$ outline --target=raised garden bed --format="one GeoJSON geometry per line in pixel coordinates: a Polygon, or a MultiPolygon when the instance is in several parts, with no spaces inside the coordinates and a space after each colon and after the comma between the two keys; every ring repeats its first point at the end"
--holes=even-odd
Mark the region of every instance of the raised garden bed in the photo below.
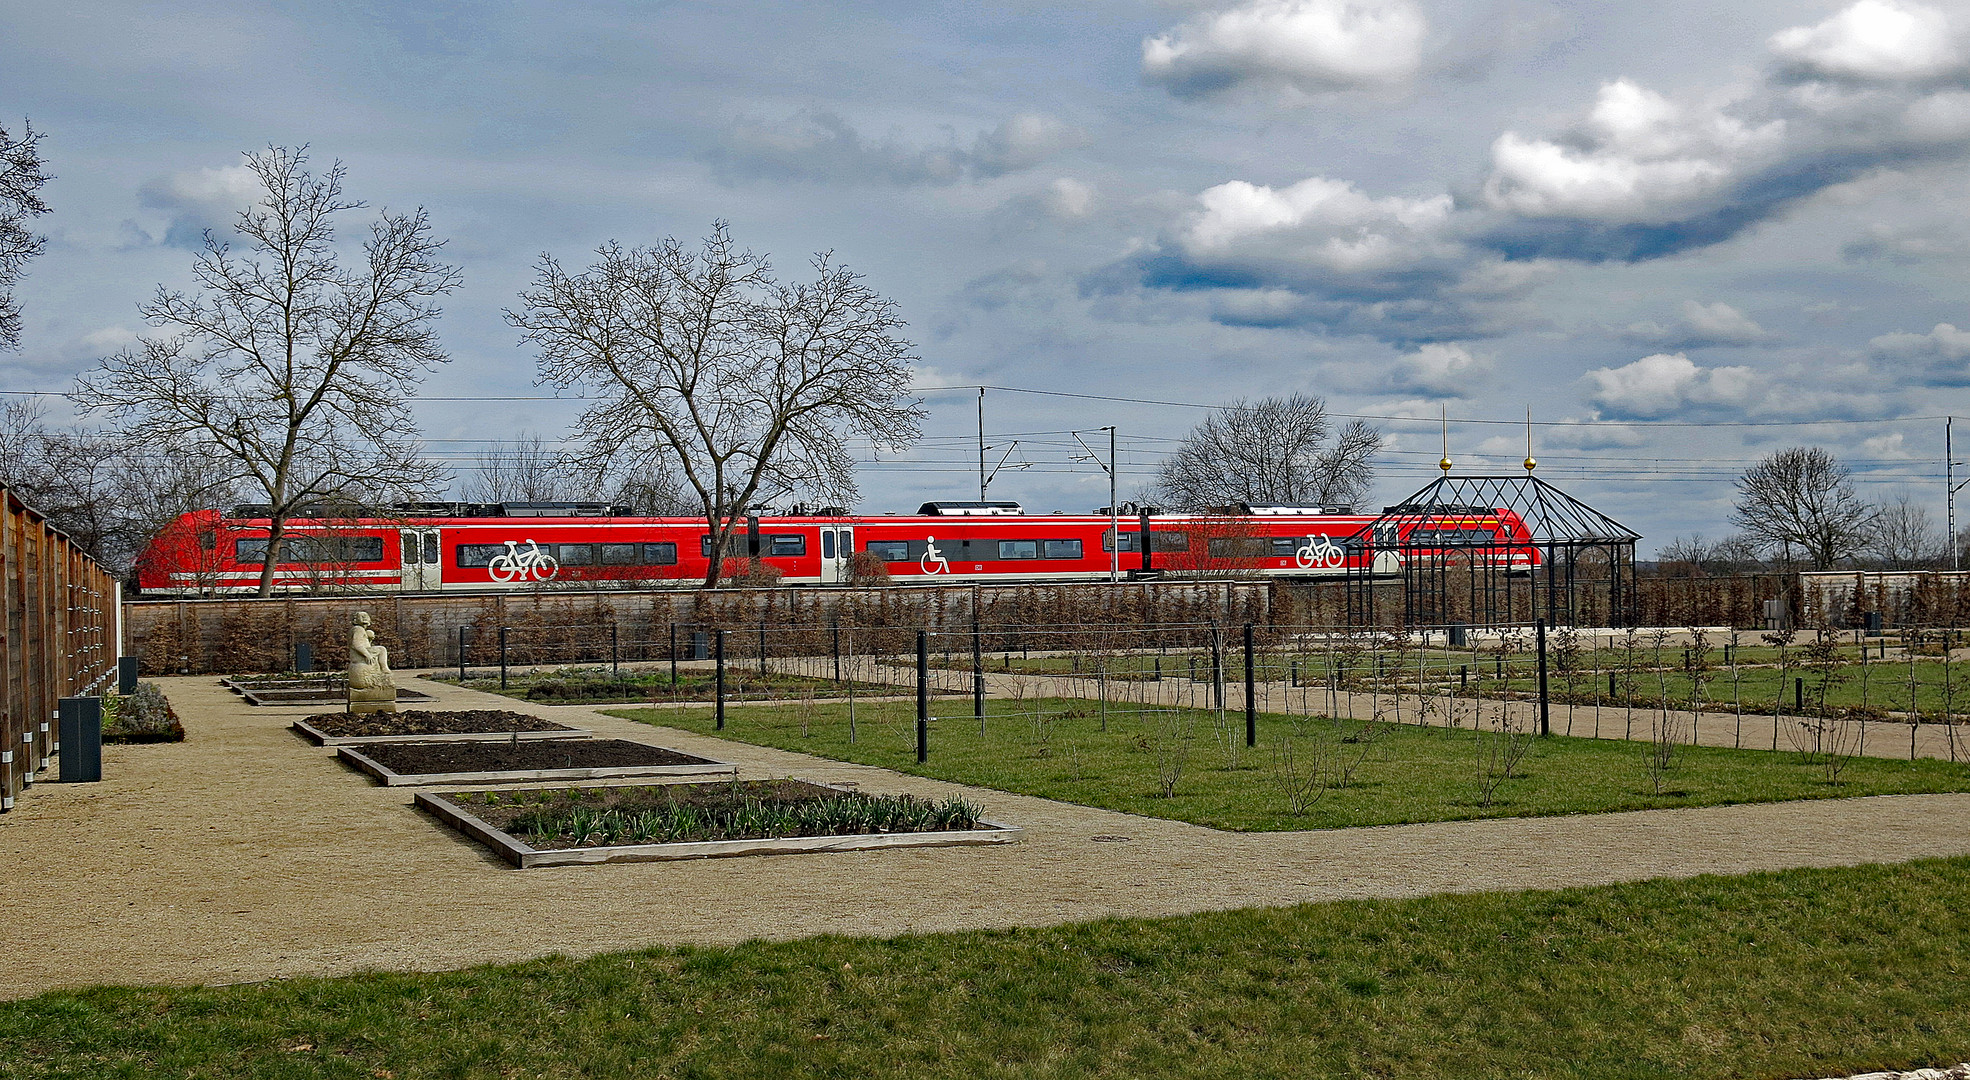
{"type": "Polygon", "coordinates": [[[402,712],[360,714],[332,713],[315,715],[292,723],[293,730],[319,745],[338,746],[372,743],[435,742],[504,742],[555,739],[588,738],[592,732],[508,710],[463,710],[441,711],[411,710],[402,712]]]}
{"type": "Polygon", "coordinates": [[[736,766],[641,743],[619,740],[564,739],[551,741],[471,742],[418,742],[343,746],[336,751],[343,760],[378,778],[386,787],[448,783],[552,781],[642,777],[698,777],[736,774],[736,766]]]}
{"type": "Polygon", "coordinates": [[[490,847],[516,868],[908,847],[1009,843],[1019,839],[1022,829],[982,820],[976,809],[956,799],[939,803],[907,796],[870,795],[845,788],[787,779],[758,781],[510,791],[419,792],[414,804],[490,847]]]}

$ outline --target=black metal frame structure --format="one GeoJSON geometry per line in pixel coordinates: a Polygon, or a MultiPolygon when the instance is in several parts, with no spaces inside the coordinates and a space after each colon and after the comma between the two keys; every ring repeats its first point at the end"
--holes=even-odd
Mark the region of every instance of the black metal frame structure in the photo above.
{"type": "Polygon", "coordinates": [[[1631,626],[1638,610],[1635,552],[1639,535],[1604,514],[1528,473],[1521,476],[1440,477],[1349,537],[1347,546],[1364,551],[1348,574],[1348,617],[1353,626],[1375,626],[1395,623],[1395,603],[1387,594],[1391,575],[1401,583],[1400,625],[1410,628],[1528,624],[1542,616],[1550,626],[1631,626]],[[1507,511],[1518,516],[1528,535],[1504,536],[1494,527],[1458,527],[1445,521],[1462,515],[1490,520],[1507,511]],[[1527,548],[1537,551],[1537,563],[1527,566],[1527,548]]]}

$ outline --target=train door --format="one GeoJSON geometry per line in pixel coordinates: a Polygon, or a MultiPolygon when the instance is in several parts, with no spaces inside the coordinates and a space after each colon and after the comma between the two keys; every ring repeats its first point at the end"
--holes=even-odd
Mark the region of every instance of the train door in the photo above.
{"type": "Polygon", "coordinates": [[[850,566],[854,552],[852,527],[823,526],[820,530],[820,581],[825,584],[841,583],[850,580],[850,566]]]}
{"type": "Polygon", "coordinates": [[[401,588],[406,591],[435,591],[441,588],[439,529],[400,529],[402,559],[401,588]]]}

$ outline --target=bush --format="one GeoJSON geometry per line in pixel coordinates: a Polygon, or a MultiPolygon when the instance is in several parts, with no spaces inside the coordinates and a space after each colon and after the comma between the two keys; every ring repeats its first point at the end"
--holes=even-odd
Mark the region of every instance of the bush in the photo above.
{"type": "Polygon", "coordinates": [[[182,741],[186,736],[183,726],[160,689],[153,683],[140,683],[130,696],[120,698],[106,697],[103,726],[103,741],[107,743],[145,743],[182,741]]]}

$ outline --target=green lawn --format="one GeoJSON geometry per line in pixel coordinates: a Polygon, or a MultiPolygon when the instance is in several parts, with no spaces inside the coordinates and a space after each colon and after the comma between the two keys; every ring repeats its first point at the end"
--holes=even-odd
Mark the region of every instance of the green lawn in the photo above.
{"type": "MultiPolygon", "coordinates": [[[[1488,797],[1480,778],[1481,755],[1499,742],[1470,730],[1385,724],[1365,743],[1363,723],[1264,714],[1259,717],[1257,748],[1243,747],[1243,713],[1227,714],[1221,728],[1207,710],[1140,711],[1127,704],[1110,704],[1105,722],[1095,701],[1063,699],[992,703],[982,738],[968,698],[935,701],[928,763],[916,764],[913,703],[861,704],[852,743],[844,704],[729,708],[723,737],[879,766],[918,775],[1227,829],[1291,830],[1492,817],[1530,816],[1880,794],[1970,790],[1970,764],[1849,758],[1836,784],[1827,782],[1825,766],[1794,753],[1682,747],[1658,788],[1646,762],[1650,744],[1570,738],[1533,739],[1512,779],[1498,778],[1488,797]],[[1281,745],[1292,748],[1293,771],[1303,782],[1315,767],[1356,769],[1345,786],[1327,788],[1311,806],[1295,806],[1281,745]],[[1172,798],[1163,796],[1162,780],[1181,763],[1172,798]]],[[[612,714],[701,733],[715,733],[709,710],[625,710],[612,714]]]]}
{"type": "MultiPolygon", "coordinates": [[[[1703,696],[1707,708],[1729,712],[1740,704],[1746,712],[1771,714],[1775,705],[1790,716],[1801,699],[1807,712],[1818,712],[1823,699],[1826,712],[1840,716],[1848,710],[1862,710],[1878,717],[1890,712],[1906,714],[1913,704],[1929,722],[1970,720],[1970,660],[1954,659],[1947,665],[1936,659],[1917,659],[1912,665],[1905,656],[1827,666],[1806,666],[1796,653],[1782,670],[1774,660],[1770,666],[1719,667],[1703,676],[1703,696]]],[[[1684,671],[1651,669],[1651,658],[1644,656],[1632,672],[1615,672],[1615,689],[1610,693],[1607,674],[1578,673],[1569,679],[1565,672],[1549,671],[1549,690],[1557,695],[1571,691],[1576,700],[1592,700],[1597,691],[1604,702],[1622,702],[1631,689],[1637,704],[1666,698],[1687,709],[1691,696],[1691,677],[1684,671]]],[[[1505,686],[1520,694],[1536,692],[1535,675],[1520,667],[1502,685],[1495,677],[1473,681],[1478,692],[1505,686]]]]}
{"type": "Polygon", "coordinates": [[[454,1078],[534,1077],[1203,1078],[1245,1077],[1674,1078],[1812,1077],[1951,1064],[1970,1056],[1970,859],[1575,889],[1328,904],[1022,930],[670,949],[426,974],[379,974],[207,988],[97,989],[0,1004],[0,1075],[12,1080],[79,1077],[454,1078]]]}

